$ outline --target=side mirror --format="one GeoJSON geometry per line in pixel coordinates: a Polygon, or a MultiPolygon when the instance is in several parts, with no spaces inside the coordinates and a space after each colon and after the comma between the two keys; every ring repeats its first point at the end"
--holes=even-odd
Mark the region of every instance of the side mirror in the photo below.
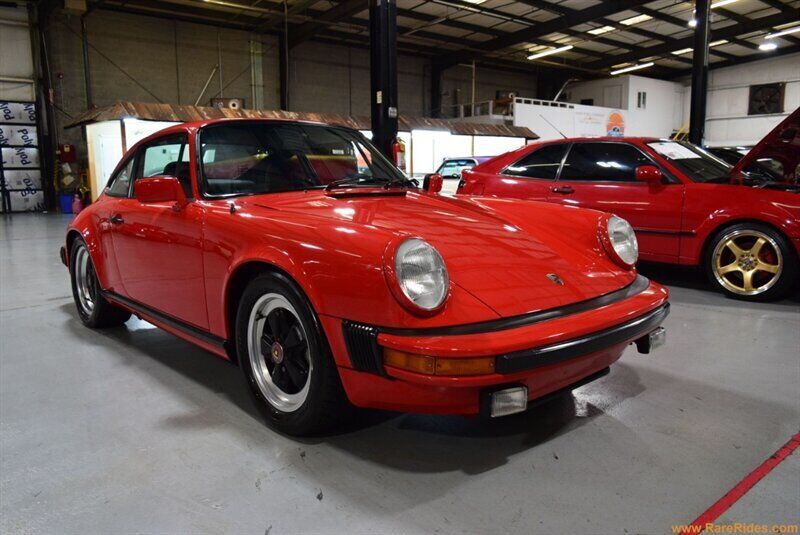
{"type": "Polygon", "coordinates": [[[653,165],[641,165],[635,169],[635,177],[637,181],[646,182],[650,184],[662,184],[663,175],[662,171],[657,167],[653,165]]]}
{"type": "Polygon", "coordinates": [[[173,210],[181,210],[189,203],[182,186],[176,177],[168,176],[161,176],[159,177],[145,178],[139,179],[134,182],[134,192],[135,196],[140,203],[144,204],[166,202],[174,202],[173,210]]]}
{"type": "Polygon", "coordinates": [[[438,193],[442,190],[443,186],[443,177],[439,174],[435,173],[433,174],[429,174],[425,176],[423,184],[423,189],[430,193],[438,193]]]}

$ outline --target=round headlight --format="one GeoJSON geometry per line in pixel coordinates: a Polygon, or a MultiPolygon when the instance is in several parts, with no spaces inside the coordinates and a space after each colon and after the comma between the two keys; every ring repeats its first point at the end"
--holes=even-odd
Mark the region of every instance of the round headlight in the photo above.
{"type": "Polygon", "coordinates": [[[446,267],[438,251],[421,239],[412,238],[404,241],[398,246],[394,258],[394,270],[396,279],[402,293],[413,305],[425,311],[433,311],[443,304],[448,294],[449,288],[449,280],[446,267]]]}
{"type": "Polygon", "coordinates": [[[619,217],[612,215],[606,220],[606,235],[612,250],[608,251],[611,256],[625,267],[631,268],[638,259],[638,243],[633,229],[627,221],[619,217]]]}

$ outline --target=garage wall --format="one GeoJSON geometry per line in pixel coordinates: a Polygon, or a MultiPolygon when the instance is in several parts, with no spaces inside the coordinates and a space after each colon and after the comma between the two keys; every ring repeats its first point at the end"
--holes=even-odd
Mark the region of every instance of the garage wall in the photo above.
{"type": "MultiPolygon", "coordinates": [[[[217,38],[221,44],[222,54],[224,97],[243,97],[248,105],[252,102],[250,62],[250,33],[211,26],[102,10],[91,12],[87,19],[93,98],[95,106],[105,106],[120,100],[182,104],[193,104],[218,59],[217,38]]],[[[304,42],[290,51],[289,105],[291,110],[369,116],[369,50],[311,42],[304,42]]],[[[76,144],[80,154],[85,154],[85,145],[79,129],[63,131],[62,126],[87,107],[84,83],[80,16],[59,12],[50,19],[46,30],[57,112],[59,142],[76,144]]],[[[425,115],[430,113],[430,68],[428,62],[420,58],[402,55],[398,60],[399,103],[402,114],[425,115]]],[[[536,77],[477,68],[477,101],[493,98],[496,90],[513,90],[524,96],[535,96],[536,77]]],[[[279,46],[277,37],[261,34],[264,109],[279,109],[279,46]]],[[[455,67],[445,72],[443,79],[444,102],[460,88],[462,103],[470,100],[471,69],[455,67]]],[[[216,74],[200,103],[205,104],[219,92],[219,82],[216,74]]]]}
{"type": "MultiPolygon", "coordinates": [[[[800,107],[800,53],[770,58],[737,66],[715,69],[709,73],[709,90],[707,103],[706,142],[709,146],[723,146],[752,145],[763,137],[791,112],[800,107]],[[772,83],[781,82],[786,83],[784,98],[784,112],[779,114],[763,115],[748,115],[749,89],[751,85],[772,83]]],[[[688,125],[690,90],[690,81],[687,80],[684,95],[684,118],[688,125]]]]}

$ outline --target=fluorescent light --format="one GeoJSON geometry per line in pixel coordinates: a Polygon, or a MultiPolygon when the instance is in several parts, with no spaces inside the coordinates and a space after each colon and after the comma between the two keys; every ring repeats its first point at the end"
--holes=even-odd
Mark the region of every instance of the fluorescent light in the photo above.
{"type": "Polygon", "coordinates": [[[629,26],[644,22],[652,19],[652,16],[641,14],[633,17],[619,21],[621,24],[629,26]]]}
{"type": "Polygon", "coordinates": [[[693,28],[697,26],[697,20],[694,18],[693,18],[688,21],[688,26],[693,28]]]}
{"type": "Polygon", "coordinates": [[[627,67],[616,70],[610,72],[610,75],[614,75],[621,74],[650,67],[654,65],[654,62],[647,62],[649,63],[640,64],[627,67]]]}
{"type": "Polygon", "coordinates": [[[800,31],[800,25],[792,27],[769,34],[765,36],[765,39],[771,39],[794,33],[800,31]]]}
{"type": "Polygon", "coordinates": [[[588,31],[589,34],[596,35],[601,35],[612,31],[616,29],[615,28],[611,26],[602,26],[604,27],[595,28],[591,30],[588,31]]]}
{"type": "MultiPolygon", "coordinates": [[[[463,0],[466,2],[471,4],[478,5],[483,3],[487,0],[463,0]]],[[[736,0],[732,0],[734,1],[736,0]]]]}
{"type": "Polygon", "coordinates": [[[529,60],[533,60],[569,50],[573,48],[573,45],[565,45],[567,46],[560,47],[538,52],[528,56],[527,59],[529,60]]]}
{"type": "Polygon", "coordinates": [[[712,3],[711,5],[711,9],[731,4],[738,1],[739,0],[719,0],[717,1],[712,3]]]}
{"type": "Polygon", "coordinates": [[[722,45],[727,43],[730,41],[723,39],[715,41],[714,41],[710,43],[709,44],[710,47],[713,47],[722,45]]]}
{"type": "Polygon", "coordinates": [[[686,48],[671,52],[674,55],[681,55],[693,52],[693,48],[689,47],[687,48],[686,48]]]}
{"type": "Polygon", "coordinates": [[[769,51],[774,50],[778,47],[776,43],[763,43],[759,45],[759,49],[763,51],[769,51]]]}

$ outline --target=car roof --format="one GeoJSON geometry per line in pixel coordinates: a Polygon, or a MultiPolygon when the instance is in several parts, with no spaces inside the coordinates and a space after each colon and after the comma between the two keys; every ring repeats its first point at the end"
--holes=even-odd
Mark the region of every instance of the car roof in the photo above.
{"type": "Polygon", "coordinates": [[[577,137],[543,140],[538,140],[530,145],[535,145],[547,143],[562,142],[607,142],[611,141],[620,142],[642,142],[665,141],[669,141],[668,139],[655,137],[633,136],[599,136],[595,137],[577,137]]]}

